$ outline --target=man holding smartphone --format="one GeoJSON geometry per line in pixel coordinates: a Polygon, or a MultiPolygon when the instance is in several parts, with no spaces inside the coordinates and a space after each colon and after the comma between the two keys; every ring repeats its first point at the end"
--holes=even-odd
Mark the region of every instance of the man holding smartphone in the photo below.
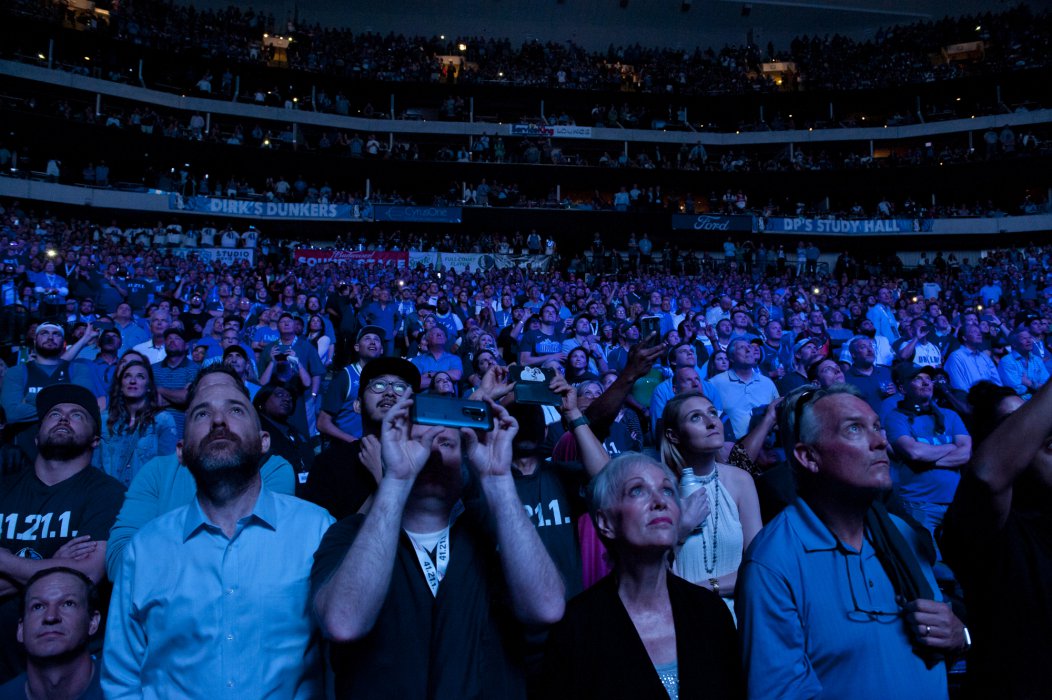
{"type": "Polygon", "coordinates": [[[318,550],[311,575],[313,608],[325,636],[334,642],[331,658],[335,676],[335,697],[527,697],[519,655],[526,627],[553,624],[564,611],[564,585],[517,495],[512,474],[512,442],[519,426],[504,408],[493,402],[494,430],[479,435],[473,430],[415,426],[409,420],[412,394],[405,390],[384,417],[381,441],[383,476],[369,513],[348,518],[331,527],[318,550]],[[465,460],[484,498],[466,497],[463,471],[465,460]]]}

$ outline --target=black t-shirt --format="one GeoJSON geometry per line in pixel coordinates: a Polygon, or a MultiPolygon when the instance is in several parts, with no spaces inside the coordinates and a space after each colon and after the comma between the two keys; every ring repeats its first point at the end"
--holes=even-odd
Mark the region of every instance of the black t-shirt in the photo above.
{"type": "MultiPolygon", "coordinates": [[[[371,632],[358,642],[332,645],[330,658],[335,676],[335,698],[372,699],[410,698],[417,699],[515,700],[525,698],[525,685],[522,665],[523,629],[511,612],[496,547],[479,512],[472,504],[451,526],[449,545],[450,557],[447,571],[436,596],[432,596],[409,537],[401,532],[388,592],[371,632]]],[[[340,565],[366,518],[357,514],[332,525],[318,549],[311,574],[311,600],[340,565]]]]}
{"type": "Polygon", "coordinates": [[[586,511],[582,491],[586,478],[582,465],[541,463],[533,473],[527,476],[514,469],[513,474],[517,493],[526,510],[527,516],[535,527],[542,542],[563,578],[568,599],[583,590],[582,562],[576,532],[577,518],[586,511]]]}
{"type": "Polygon", "coordinates": [[[558,353],[562,350],[561,336],[558,331],[558,325],[552,334],[547,334],[540,330],[527,331],[522,337],[520,345],[520,351],[528,351],[534,356],[558,353]]]}
{"type": "Polygon", "coordinates": [[[182,315],[184,326],[188,333],[192,335],[194,339],[202,337],[203,330],[208,321],[212,316],[203,309],[198,312],[187,312],[182,315]]]}
{"type": "MultiPolygon", "coordinates": [[[[37,560],[52,558],[57,550],[70,539],[82,535],[90,535],[93,541],[106,542],[124,499],[124,487],[116,480],[95,468],[88,466],[73,476],[53,486],[48,486],[38,479],[33,468],[28,468],[3,480],[0,484],[0,545],[20,557],[37,560]]],[[[19,615],[18,595],[9,595],[0,602],[0,681],[11,679],[23,670],[21,647],[14,639],[19,615]]]]}
{"type": "Polygon", "coordinates": [[[350,443],[334,439],[328,448],[321,451],[315,458],[306,483],[299,496],[326,509],[338,521],[356,513],[370,496],[377,490],[378,485],[373,475],[360,461],[361,441],[350,443]]]}
{"type": "Polygon", "coordinates": [[[967,469],[963,474],[953,502],[945,517],[941,548],[964,590],[970,631],[974,645],[968,656],[967,698],[997,698],[1035,700],[1048,697],[1052,683],[1052,558],[1052,510],[1047,503],[1028,506],[1020,501],[1048,499],[1047,490],[1034,484],[1015,484],[1013,506],[1003,527],[997,529],[991,490],[967,469]]]}

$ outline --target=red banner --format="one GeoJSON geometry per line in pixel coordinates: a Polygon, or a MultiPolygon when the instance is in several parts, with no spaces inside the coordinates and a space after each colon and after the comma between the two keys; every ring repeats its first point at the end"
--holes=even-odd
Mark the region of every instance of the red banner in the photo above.
{"type": "Polygon", "coordinates": [[[400,251],[362,251],[326,249],[307,249],[302,248],[294,250],[293,257],[295,263],[312,266],[320,264],[352,262],[357,263],[366,263],[395,264],[398,268],[407,266],[409,258],[408,252],[400,251]]]}

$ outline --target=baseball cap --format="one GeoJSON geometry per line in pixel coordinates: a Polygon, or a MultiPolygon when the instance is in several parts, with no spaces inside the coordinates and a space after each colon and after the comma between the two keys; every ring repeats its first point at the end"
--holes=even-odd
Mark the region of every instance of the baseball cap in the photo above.
{"type": "Polygon", "coordinates": [[[911,381],[921,373],[928,374],[930,378],[934,379],[941,370],[931,366],[919,366],[915,365],[911,362],[906,361],[896,365],[892,371],[894,382],[898,385],[903,385],[911,381]]]}
{"type": "Polygon", "coordinates": [[[392,375],[402,378],[412,387],[414,392],[419,391],[421,379],[420,373],[417,367],[406,359],[393,357],[383,357],[368,362],[362,370],[359,387],[359,397],[361,396],[366,386],[375,378],[382,375],[392,375]]]}
{"type": "Polygon", "coordinates": [[[813,338],[809,337],[802,337],[795,342],[793,346],[793,353],[795,354],[807,344],[814,344],[817,346],[816,342],[813,338]]]}
{"type": "Polygon", "coordinates": [[[86,410],[93,420],[95,425],[95,435],[99,435],[101,428],[101,417],[96,397],[92,392],[85,387],[75,384],[60,383],[44,387],[37,395],[36,400],[37,415],[41,418],[57,405],[62,404],[74,404],[86,410]]]}
{"type": "Polygon", "coordinates": [[[245,349],[239,345],[234,344],[224,349],[223,354],[224,359],[232,354],[239,354],[247,360],[249,359],[248,355],[245,349]]]}
{"type": "Polygon", "coordinates": [[[360,341],[364,335],[372,333],[378,336],[382,342],[386,340],[384,328],[374,325],[367,325],[360,329],[356,337],[356,342],[360,341]]]}

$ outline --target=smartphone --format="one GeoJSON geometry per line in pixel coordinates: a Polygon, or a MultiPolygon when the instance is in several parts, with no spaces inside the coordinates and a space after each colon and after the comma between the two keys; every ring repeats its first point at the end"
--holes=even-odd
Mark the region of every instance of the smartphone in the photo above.
{"type": "Polygon", "coordinates": [[[509,371],[509,381],[515,382],[514,394],[516,403],[558,406],[563,402],[561,396],[552,391],[548,386],[555,376],[555,369],[528,366],[512,366],[509,371]]]}
{"type": "Polygon", "coordinates": [[[489,431],[493,429],[493,420],[489,405],[483,402],[424,393],[413,395],[413,404],[410,408],[410,420],[416,424],[442,426],[457,428],[463,427],[489,431]]]}
{"type": "Polygon", "coordinates": [[[660,325],[661,319],[657,316],[644,316],[639,319],[640,329],[640,337],[642,341],[646,341],[653,333],[654,337],[646,344],[649,348],[661,343],[660,325]]]}
{"type": "Polygon", "coordinates": [[[93,327],[100,332],[104,331],[113,330],[115,326],[113,322],[97,321],[92,323],[93,327]]]}

